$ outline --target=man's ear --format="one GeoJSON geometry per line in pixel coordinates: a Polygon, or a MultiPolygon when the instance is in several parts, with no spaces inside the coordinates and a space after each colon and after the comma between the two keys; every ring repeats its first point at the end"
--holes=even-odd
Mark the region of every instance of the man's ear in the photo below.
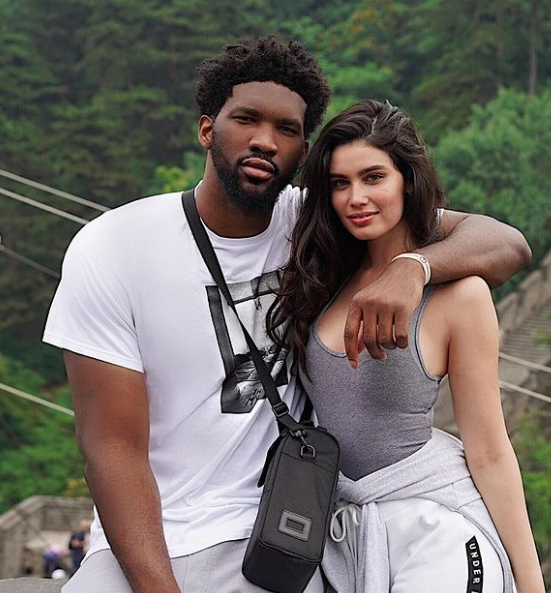
{"type": "Polygon", "coordinates": [[[212,143],[212,135],[214,119],[209,116],[205,115],[201,115],[198,124],[198,139],[200,143],[206,150],[210,150],[212,143]]]}

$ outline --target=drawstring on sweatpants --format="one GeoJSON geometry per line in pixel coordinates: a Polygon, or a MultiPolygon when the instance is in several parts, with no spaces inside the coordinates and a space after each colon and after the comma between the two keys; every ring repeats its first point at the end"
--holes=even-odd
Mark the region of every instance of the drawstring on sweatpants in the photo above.
{"type": "Polygon", "coordinates": [[[330,525],[330,535],[333,541],[337,543],[342,543],[345,539],[348,545],[356,566],[357,562],[357,528],[360,524],[360,518],[361,508],[352,502],[342,501],[337,502],[337,509],[333,513],[330,525]],[[338,536],[336,530],[337,526],[341,532],[338,536]]]}

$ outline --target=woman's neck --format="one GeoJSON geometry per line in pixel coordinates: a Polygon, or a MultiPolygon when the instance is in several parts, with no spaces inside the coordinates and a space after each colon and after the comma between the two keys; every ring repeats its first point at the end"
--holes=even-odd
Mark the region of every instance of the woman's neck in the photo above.
{"type": "Polygon", "coordinates": [[[408,226],[403,218],[399,224],[379,238],[367,242],[366,247],[366,254],[361,266],[364,270],[368,268],[373,272],[382,273],[390,263],[393,258],[401,253],[411,250],[410,240],[408,242],[408,226]]]}

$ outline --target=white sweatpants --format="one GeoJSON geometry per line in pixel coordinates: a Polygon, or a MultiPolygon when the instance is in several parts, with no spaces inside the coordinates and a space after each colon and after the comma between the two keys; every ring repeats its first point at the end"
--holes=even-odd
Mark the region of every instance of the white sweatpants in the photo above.
{"type": "MultiPolygon", "coordinates": [[[[222,543],[191,555],[172,559],[172,568],[176,579],[184,593],[270,593],[248,581],[241,574],[241,566],[249,540],[239,540],[222,543]]],[[[102,550],[93,554],[86,560],[63,588],[61,593],[132,593],[132,590],[121,568],[111,550],[102,550]]],[[[313,577],[304,593],[323,593],[325,589],[319,569],[313,577]]]]}
{"type": "Polygon", "coordinates": [[[377,503],[386,525],[389,549],[391,593],[503,593],[503,573],[499,558],[488,540],[478,528],[462,515],[434,502],[418,498],[377,503]]]}

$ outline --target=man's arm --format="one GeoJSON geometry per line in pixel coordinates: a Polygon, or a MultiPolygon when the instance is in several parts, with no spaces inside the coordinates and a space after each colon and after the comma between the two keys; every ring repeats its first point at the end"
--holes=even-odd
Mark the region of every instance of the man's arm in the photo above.
{"type": "Polygon", "coordinates": [[[487,216],[462,213],[445,210],[441,222],[441,228],[446,238],[440,242],[415,251],[425,255],[430,261],[433,283],[441,283],[475,275],[482,277],[491,288],[499,287],[531,262],[531,250],[522,233],[515,228],[487,216]]]}
{"type": "Polygon", "coordinates": [[[149,413],[144,377],[142,373],[69,352],[63,351],[72,393],[75,413],[77,441],[85,460],[85,476],[101,519],[109,543],[124,571],[134,593],[181,593],[174,578],[163,534],[159,491],[148,460],[149,430],[149,413]]]}
{"type": "MultiPolygon", "coordinates": [[[[442,241],[414,251],[427,257],[431,267],[431,283],[442,283],[473,275],[480,276],[493,288],[501,285],[531,261],[531,251],[523,236],[517,229],[486,216],[444,211],[441,222],[441,227],[445,237],[442,241]]],[[[409,323],[413,312],[420,303],[425,275],[419,262],[402,258],[391,263],[379,278],[353,296],[345,327],[344,338],[347,355],[352,367],[357,368],[359,351],[365,346],[373,358],[382,359],[387,357],[381,347],[388,349],[407,347],[409,342],[409,323]]]]}

